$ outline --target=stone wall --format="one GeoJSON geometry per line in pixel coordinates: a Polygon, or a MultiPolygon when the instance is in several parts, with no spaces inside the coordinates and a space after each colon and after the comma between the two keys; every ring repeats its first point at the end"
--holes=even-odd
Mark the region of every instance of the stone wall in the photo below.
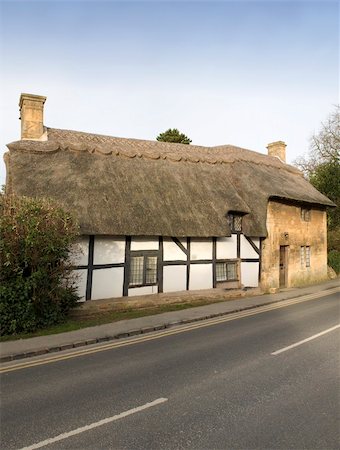
{"type": "Polygon", "coordinates": [[[277,201],[271,201],[268,203],[266,227],[267,225],[268,236],[262,243],[261,282],[261,287],[266,291],[279,288],[279,280],[280,246],[287,246],[288,258],[288,270],[286,287],[298,286],[308,284],[327,279],[327,234],[326,211],[313,208],[310,211],[310,221],[302,220],[301,213],[301,206],[289,204],[277,201]],[[306,267],[306,264],[301,264],[301,246],[310,246],[310,267],[306,267]]]}

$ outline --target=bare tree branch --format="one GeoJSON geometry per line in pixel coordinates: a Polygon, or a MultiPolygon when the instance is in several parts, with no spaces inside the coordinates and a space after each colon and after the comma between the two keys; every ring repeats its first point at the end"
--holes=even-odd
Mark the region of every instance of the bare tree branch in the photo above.
{"type": "Polygon", "coordinates": [[[331,113],[325,122],[321,124],[321,128],[318,134],[313,135],[310,140],[310,151],[305,155],[298,158],[293,162],[305,175],[308,179],[313,174],[319,165],[325,163],[333,161],[339,163],[340,153],[340,105],[335,105],[335,111],[331,113]]]}

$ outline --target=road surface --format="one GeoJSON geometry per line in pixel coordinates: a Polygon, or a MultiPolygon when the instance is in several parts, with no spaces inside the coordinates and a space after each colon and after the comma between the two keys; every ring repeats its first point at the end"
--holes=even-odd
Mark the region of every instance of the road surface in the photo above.
{"type": "Polygon", "coordinates": [[[325,449],[339,449],[340,388],[339,373],[340,337],[339,294],[334,294],[280,308],[275,308],[246,317],[234,316],[213,324],[204,323],[195,324],[195,328],[173,329],[171,333],[155,333],[124,341],[104,351],[102,346],[92,347],[93,353],[75,357],[65,353],[58,355],[59,360],[48,362],[48,357],[34,358],[24,363],[32,366],[15,368],[15,362],[1,375],[1,448],[5,450],[26,448],[71,449],[325,449]]]}

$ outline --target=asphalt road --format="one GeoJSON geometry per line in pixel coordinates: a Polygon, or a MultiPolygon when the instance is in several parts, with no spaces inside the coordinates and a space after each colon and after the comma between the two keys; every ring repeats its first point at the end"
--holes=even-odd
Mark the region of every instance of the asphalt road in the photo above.
{"type": "Polygon", "coordinates": [[[340,328],[331,329],[340,324],[339,295],[333,294],[326,297],[255,315],[160,338],[79,357],[3,373],[1,380],[1,448],[5,450],[24,448],[77,449],[339,449],[340,389],[340,328]],[[325,331],[326,333],[276,354],[271,354],[325,331]],[[52,438],[48,445],[28,447],[52,438]]]}

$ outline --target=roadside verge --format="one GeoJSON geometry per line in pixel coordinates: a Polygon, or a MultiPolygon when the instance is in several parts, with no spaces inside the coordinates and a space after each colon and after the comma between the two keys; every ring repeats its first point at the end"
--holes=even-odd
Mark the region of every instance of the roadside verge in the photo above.
{"type": "Polygon", "coordinates": [[[70,332],[5,342],[0,344],[0,362],[7,362],[80,347],[99,343],[148,333],[172,327],[222,316],[255,308],[310,294],[315,294],[335,288],[339,288],[339,278],[321,284],[300,288],[284,290],[275,294],[244,297],[224,302],[214,303],[193,308],[169,312],[106,324],[82,329],[70,332]]]}

